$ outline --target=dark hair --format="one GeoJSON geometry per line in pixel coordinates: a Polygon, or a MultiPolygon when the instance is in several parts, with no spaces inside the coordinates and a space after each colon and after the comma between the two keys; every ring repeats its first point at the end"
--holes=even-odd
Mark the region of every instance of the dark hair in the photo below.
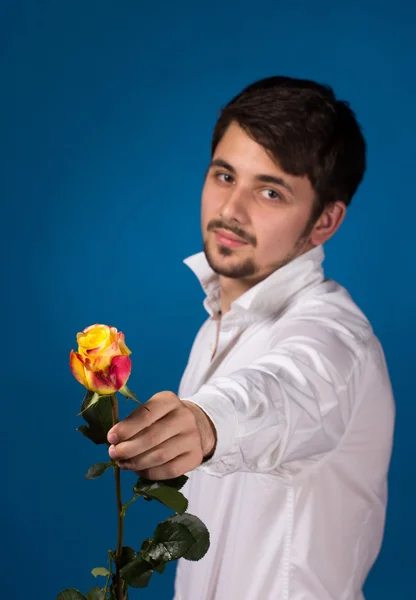
{"type": "Polygon", "coordinates": [[[332,88],[312,81],[281,76],[274,76],[253,83],[232,99],[222,110],[213,132],[212,155],[230,123],[237,122],[253,140],[262,145],[280,167],[289,174],[308,177],[317,196],[317,218],[327,204],[340,200],[348,206],[362,179],[366,166],[366,145],[360,126],[347,102],[336,99],[332,88]]]}

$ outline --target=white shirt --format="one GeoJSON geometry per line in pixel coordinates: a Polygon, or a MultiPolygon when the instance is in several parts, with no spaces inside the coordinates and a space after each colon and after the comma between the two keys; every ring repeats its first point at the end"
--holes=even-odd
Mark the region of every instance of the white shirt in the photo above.
{"type": "Polygon", "coordinates": [[[219,282],[202,252],[184,261],[198,277],[207,295],[204,305],[210,315],[197,334],[178,393],[181,398],[195,402],[210,416],[217,430],[218,440],[214,456],[191,473],[183,491],[189,500],[188,512],[197,515],[207,525],[211,536],[211,548],[200,561],[178,560],[174,600],[363,600],[362,585],[379,552],[383,536],[387,495],[387,475],[391,454],[395,411],[393,395],[382,349],[368,321],[343,287],[324,277],[322,266],[324,255],[322,247],[317,247],[280,269],[239,297],[220,320],[219,282]]]}

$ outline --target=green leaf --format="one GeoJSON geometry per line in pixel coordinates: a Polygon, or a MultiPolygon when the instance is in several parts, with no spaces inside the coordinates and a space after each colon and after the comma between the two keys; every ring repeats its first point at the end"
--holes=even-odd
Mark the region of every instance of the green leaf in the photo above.
{"type": "Polygon", "coordinates": [[[167,486],[172,487],[178,490],[182,488],[185,484],[189,478],[185,475],[181,475],[181,476],[171,479],[161,481],[160,483],[167,486]]]}
{"type": "Polygon", "coordinates": [[[72,589],[67,589],[63,591],[58,595],[56,600],[86,600],[86,597],[78,590],[71,588],[72,589]]]}
{"type": "MultiPolygon", "coordinates": [[[[134,487],[134,492],[145,497],[150,497],[155,499],[176,512],[182,514],[185,512],[188,506],[188,500],[183,495],[183,494],[173,487],[164,484],[164,480],[160,482],[148,480],[144,478],[140,478],[134,487]]],[[[181,486],[181,481],[176,484],[181,486]]]]}
{"type": "Polygon", "coordinates": [[[97,442],[95,439],[94,435],[91,431],[89,427],[85,425],[82,425],[77,428],[77,431],[79,431],[86,437],[92,441],[97,444],[101,443],[103,442],[97,442]]]}
{"type": "Polygon", "coordinates": [[[160,562],[156,567],[155,565],[155,569],[158,573],[163,574],[164,571],[167,563],[165,562],[160,562]]]}
{"type": "Polygon", "coordinates": [[[188,560],[195,561],[202,559],[201,558],[205,555],[209,548],[210,544],[210,537],[208,529],[200,519],[194,515],[187,513],[180,515],[174,515],[169,517],[168,521],[186,526],[189,531],[192,535],[195,541],[182,557],[188,560]]]}
{"type": "Polygon", "coordinates": [[[188,500],[184,497],[182,493],[174,489],[167,486],[160,486],[150,489],[146,492],[149,496],[154,498],[169,508],[170,508],[176,512],[182,514],[185,512],[188,506],[188,500]]]}
{"type": "Polygon", "coordinates": [[[136,558],[136,553],[131,547],[127,546],[123,546],[122,549],[119,562],[120,568],[122,568],[132,561],[136,558]]]}
{"type": "Polygon", "coordinates": [[[138,399],[134,393],[128,388],[126,384],[123,387],[118,390],[119,392],[120,393],[126,397],[131,399],[138,403],[142,404],[138,399]]]}
{"type": "Polygon", "coordinates": [[[141,556],[139,556],[122,568],[120,572],[122,578],[131,586],[136,588],[145,587],[147,586],[153,573],[153,565],[141,556]]]}
{"type": "Polygon", "coordinates": [[[104,591],[105,590],[101,588],[97,586],[93,588],[86,594],[86,599],[89,600],[105,600],[104,591]]]}
{"type": "Polygon", "coordinates": [[[178,523],[173,523],[168,520],[159,524],[155,531],[152,546],[146,551],[153,560],[166,562],[176,560],[183,556],[187,551],[195,542],[195,540],[191,533],[185,525],[178,523]]]}
{"type": "Polygon", "coordinates": [[[135,489],[140,490],[144,490],[152,485],[157,484],[172,487],[178,490],[184,486],[188,479],[188,477],[184,475],[179,476],[179,477],[171,479],[156,481],[147,479],[143,477],[139,477],[139,478],[134,487],[135,489]]]}
{"type": "Polygon", "coordinates": [[[88,423],[88,426],[82,425],[78,429],[83,435],[98,445],[101,444],[105,444],[109,445],[107,439],[107,434],[113,425],[112,420],[112,403],[111,396],[101,396],[99,402],[92,407],[85,410],[84,409],[88,404],[90,400],[92,392],[87,392],[81,406],[83,419],[88,423]]]}
{"type": "Polygon", "coordinates": [[[97,463],[91,466],[88,470],[85,476],[85,479],[94,479],[98,478],[103,475],[105,471],[113,465],[112,461],[106,463],[97,463]]]}
{"type": "Polygon", "coordinates": [[[153,538],[148,538],[142,541],[141,550],[143,552],[147,552],[147,551],[151,546],[153,542],[153,538]]]}
{"type": "Polygon", "coordinates": [[[146,404],[140,401],[132,391],[128,388],[126,384],[117,391],[126,397],[131,399],[140,404],[144,406],[145,409],[149,411],[150,410],[146,405],[146,404]]]}
{"type": "Polygon", "coordinates": [[[96,392],[92,393],[93,392],[87,392],[88,397],[88,401],[85,404],[85,406],[82,406],[80,412],[77,416],[81,415],[85,410],[87,410],[97,404],[100,399],[100,395],[96,392]]]}
{"type": "Polygon", "coordinates": [[[101,576],[107,577],[110,573],[107,568],[103,567],[97,567],[93,569],[92,570],[91,572],[94,577],[101,576]]]}

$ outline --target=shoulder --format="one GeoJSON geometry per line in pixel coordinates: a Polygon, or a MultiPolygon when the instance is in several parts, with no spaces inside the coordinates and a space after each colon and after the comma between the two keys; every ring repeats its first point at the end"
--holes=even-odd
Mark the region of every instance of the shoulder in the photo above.
{"type": "Polygon", "coordinates": [[[379,354],[381,350],[380,344],[367,317],[354,301],[348,291],[333,280],[325,280],[289,304],[282,315],[271,323],[270,332],[270,341],[271,347],[286,348],[312,360],[318,356],[336,367],[343,377],[348,377],[355,366],[363,363],[379,354]]]}

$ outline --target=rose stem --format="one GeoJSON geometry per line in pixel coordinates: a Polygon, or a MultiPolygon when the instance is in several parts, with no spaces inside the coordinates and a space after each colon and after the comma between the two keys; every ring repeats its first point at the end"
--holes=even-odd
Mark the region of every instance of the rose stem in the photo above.
{"type": "MultiPolygon", "coordinates": [[[[116,552],[114,561],[116,566],[116,573],[115,584],[117,600],[124,600],[124,596],[121,582],[120,571],[120,560],[122,549],[123,538],[124,520],[122,509],[121,480],[119,464],[114,464],[114,470],[116,489],[117,508],[118,516],[118,539],[116,552]]],[[[118,410],[118,403],[116,395],[112,394],[112,418],[113,426],[119,421],[118,410]]]]}

